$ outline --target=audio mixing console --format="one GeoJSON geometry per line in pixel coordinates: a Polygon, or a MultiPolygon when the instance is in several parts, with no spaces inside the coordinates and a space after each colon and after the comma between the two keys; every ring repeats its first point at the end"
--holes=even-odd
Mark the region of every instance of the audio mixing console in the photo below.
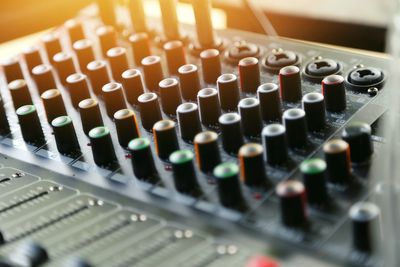
{"type": "MultiPolygon", "coordinates": [[[[384,266],[378,247],[379,208],[369,200],[372,185],[367,175],[372,161],[378,157],[383,137],[376,134],[375,127],[385,110],[385,83],[388,73],[388,60],[343,49],[231,30],[213,31],[210,17],[210,1],[193,1],[196,26],[178,25],[173,1],[161,1],[163,20],[148,22],[145,18],[141,1],[133,0],[129,3],[132,26],[120,27],[103,0],[99,16],[86,12],[46,34],[34,44],[26,44],[26,49],[2,62],[0,119],[1,141],[0,198],[1,266],[215,266],[288,266],[384,266]]],[[[122,11],[118,18],[127,19],[122,11]]]]}

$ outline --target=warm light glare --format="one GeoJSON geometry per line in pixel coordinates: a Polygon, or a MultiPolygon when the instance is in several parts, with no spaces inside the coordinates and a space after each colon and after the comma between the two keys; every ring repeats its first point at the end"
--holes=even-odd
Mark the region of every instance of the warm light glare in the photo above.
{"type": "MultiPolygon", "coordinates": [[[[195,20],[191,4],[183,3],[178,3],[177,9],[178,17],[180,23],[195,25],[195,20]]],[[[222,9],[212,8],[212,13],[213,29],[225,29],[227,26],[227,18],[225,13],[222,9]]],[[[153,17],[158,18],[162,15],[159,7],[158,0],[145,0],[144,4],[146,15],[149,17],[153,17]]]]}

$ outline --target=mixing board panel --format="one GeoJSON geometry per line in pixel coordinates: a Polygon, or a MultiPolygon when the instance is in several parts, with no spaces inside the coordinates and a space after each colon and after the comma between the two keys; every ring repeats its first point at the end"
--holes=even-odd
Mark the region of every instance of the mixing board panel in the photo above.
{"type": "MultiPolygon", "coordinates": [[[[3,63],[1,93],[4,110],[0,110],[2,167],[0,171],[0,228],[3,239],[0,254],[10,266],[181,266],[245,266],[254,255],[265,254],[268,258],[252,258],[264,266],[334,266],[342,264],[357,266],[380,266],[384,263],[375,254],[364,226],[372,223],[377,207],[369,203],[354,205],[369,199],[371,184],[367,178],[371,159],[378,157],[382,137],[371,134],[371,126],[385,111],[385,83],[388,66],[386,59],[319,45],[231,30],[214,32],[206,27],[207,8],[195,6],[198,38],[190,25],[181,27],[189,37],[173,39],[164,23],[164,34],[157,22],[148,26],[147,33],[130,32],[130,28],[105,26],[97,16],[82,15],[45,35],[35,46],[3,63]],[[358,226],[357,213],[372,217],[358,226]]],[[[103,14],[103,21],[110,19],[103,14]]]]}

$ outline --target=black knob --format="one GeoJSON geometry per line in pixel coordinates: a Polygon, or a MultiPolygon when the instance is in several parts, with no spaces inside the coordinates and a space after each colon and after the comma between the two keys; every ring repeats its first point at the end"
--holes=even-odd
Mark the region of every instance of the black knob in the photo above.
{"type": "Polygon", "coordinates": [[[232,74],[222,74],[222,75],[218,77],[217,82],[218,93],[219,95],[219,99],[222,110],[227,111],[236,111],[237,109],[237,105],[240,99],[240,94],[238,86],[238,83],[236,75],[232,74]]]}
{"type": "Polygon", "coordinates": [[[85,99],[90,98],[90,92],[89,92],[87,76],[83,74],[79,73],[76,73],[69,75],[66,80],[66,86],[68,90],[72,103],[75,108],[78,108],[79,102],[85,99]]]}
{"type": "Polygon", "coordinates": [[[350,149],[348,143],[342,140],[338,139],[334,139],[329,141],[325,144],[323,148],[325,156],[325,160],[327,164],[327,176],[330,182],[341,185],[347,185],[351,183],[350,153],[350,149]]]}
{"type": "Polygon", "coordinates": [[[176,123],[171,120],[161,120],[155,123],[153,128],[154,140],[157,155],[164,160],[168,160],[171,153],[179,149],[179,144],[175,127],[176,123]]]}
{"type": "Polygon", "coordinates": [[[143,59],[151,55],[150,39],[147,33],[141,32],[140,32],[132,34],[129,38],[129,42],[131,45],[134,57],[135,65],[137,66],[141,66],[142,62],[143,59]]]}
{"type": "Polygon", "coordinates": [[[264,153],[262,145],[255,143],[249,143],[242,146],[239,150],[238,155],[240,164],[241,174],[241,179],[245,184],[249,186],[264,187],[269,184],[267,178],[264,160],[264,153]]]}
{"type": "Polygon", "coordinates": [[[194,154],[189,150],[179,150],[174,152],[170,155],[169,160],[171,162],[173,171],[174,183],[177,190],[182,193],[191,195],[195,196],[199,196],[201,192],[197,181],[197,177],[193,162],[194,154]]]}
{"type": "Polygon", "coordinates": [[[18,265],[11,265],[14,266],[20,266],[20,263],[24,263],[27,266],[33,266],[31,267],[41,266],[46,263],[49,259],[49,255],[45,248],[39,244],[33,241],[25,241],[20,243],[12,253],[9,257],[11,261],[16,263],[18,265]]]}
{"type": "Polygon", "coordinates": [[[57,88],[53,73],[53,67],[49,65],[43,64],[37,66],[32,69],[32,75],[34,79],[36,86],[37,89],[40,94],[49,89],[52,89],[57,88]]]}
{"type": "Polygon", "coordinates": [[[197,134],[194,139],[195,151],[197,163],[200,170],[206,173],[211,173],[217,165],[221,163],[221,158],[218,143],[218,134],[214,132],[210,131],[206,131],[197,134]]]}
{"type": "Polygon", "coordinates": [[[16,112],[20,126],[23,139],[27,142],[30,143],[42,144],[44,141],[44,135],[36,109],[34,105],[25,105],[18,108],[16,112]]]}
{"type": "Polygon", "coordinates": [[[281,122],[282,110],[281,101],[279,95],[279,88],[277,84],[271,83],[264,83],[259,86],[257,90],[257,94],[260,104],[261,111],[262,117],[265,122],[272,122],[270,121],[281,122]]]}
{"type": "Polygon", "coordinates": [[[116,127],[119,144],[123,147],[126,148],[131,140],[139,137],[140,135],[138,126],[135,113],[132,110],[128,109],[121,109],[114,113],[114,119],[116,127]]]}
{"type": "Polygon", "coordinates": [[[326,105],[326,110],[333,112],[340,112],[346,109],[346,92],[344,84],[344,78],[339,75],[331,75],[324,78],[322,82],[322,91],[325,99],[326,105]]]}
{"type": "Polygon", "coordinates": [[[196,65],[191,64],[187,64],[180,67],[178,70],[179,77],[181,88],[182,97],[187,101],[191,101],[195,102],[197,99],[197,94],[200,89],[200,83],[198,69],[196,65]]]}
{"type": "Polygon", "coordinates": [[[66,78],[70,75],[77,72],[74,64],[72,54],[64,52],[60,52],[55,55],[54,54],[53,60],[56,71],[57,71],[60,82],[64,85],[66,84],[66,78]]]}
{"type": "Polygon", "coordinates": [[[371,128],[369,124],[360,122],[352,122],[343,129],[342,135],[342,139],[348,143],[350,147],[350,157],[352,162],[359,163],[368,161],[373,153],[373,143],[371,137],[371,128]]]}
{"type": "Polygon", "coordinates": [[[252,57],[248,57],[240,60],[238,64],[239,69],[240,83],[242,92],[249,93],[256,93],[257,89],[260,84],[260,75],[259,62],[257,58],[252,57]]]}
{"type": "Polygon", "coordinates": [[[305,113],[302,109],[294,108],[286,110],[283,114],[283,120],[286,130],[288,144],[290,148],[300,148],[305,146],[307,142],[307,131],[305,113]]]}
{"type": "Polygon", "coordinates": [[[54,55],[60,52],[62,52],[62,48],[60,39],[59,34],[59,33],[54,31],[48,33],[42,37],[42,41],[44,46],[48,61],[51,65],[53,63],[53,59],[54,55]]]}
{"type": "Polygon", "coordinates": [[[170,75],[177,75],[179,67],[186,64],[186,60],[185,56],[184,45],[181,41],[177,40],[173,41],[170,41],[164,44],[163,48],[165,52],[166,56],[167,63],[168,69],[170,75]]]}
{"type": "Polygon", "coordinates": [[[68,19],[64,24],[65,27],[67,31],[70,42],[72,44],[77,41],[85,38],[85,35],[82,23],[76,19],[68,19]]]}
{"type": "Polygon", "coordinates": [[[286,135],[286,130],[284,126],[280,124],[271,124],[267,126],[262,130],[262,136],[263,144],[265,148],[265,153],[267,162],[271,165],[278,165],[283,164],[287,161],[288,157],[288,147],[286,135]]]}
{"type": "Polygon", "coordinates": [[[96,60],[91,62],[87,65],[87,73],[90,80],[92,89],[94,94],[98,95],[98,96],[102,94],[102,88],[103,86],[111,81],[108,72],[107,62],[103,60],[96,60]]]}
{"type": "Polygon", "coordinates": [[[107,51],[112,48],[117,46],[117,34],[113,26],[107,25],[102,25],[104,26],[100,26],[96,31],[96,34],[99,39],[99,41],[103,57],[105,58],[106,56],[107,51]]]}
{"type": "Polygon", "coordinates": [[[159,82],[164,78],[161,61],[161,58],[157,56],[149,56],[142,59],[141,64],[143,68],[144,77],[146,86],[148,90],[153,92],[157,92],[159,87],[159,82]]]}
{"type": "Polygon", "coordinates": [[[197,133],[201,132],[202,128],[200,123],[199,114],[198,108],[196,104],[192,103],[184,103],[180,105],[179,105],[177,109],[177,116],[181,137],[181,138],[187,142],[188,142],[192,143],[194,138],[197,133]]]}
{"type": "Polygon", "coordinates": [[[123,47],[112,47],[114,48],[110,48],[107,52],[107,58],[109,62],[114,80],[118,82],[122,82],[122,74],[125,70],[129,69],[127,55],[126,49],[123,47]]]}
{"type": "Polygon", "coordinates": [[[279,75],[280,87],[281,93],[281,97],[283,101],[292,102],[297,102],[301,100],[302,96],[301,80],[300,73],[300,69],[296,66],[288,66],[281,69],[280,68],[279,75]]]}
{"type": "Polygon", "coordinates": [[[132,104],[133,105],[138,105],[138,97],[142,94],[144,93],[144,89],[142,75],[140,71],[141,70],[133,69],[128,69],[122,73],[122,82],[126,97],[128,102],[132,104]]]}
{"type": "Polygon", "coordinates": [[[180,91],[179,84],[178,80],[174,78],[167,78],[160,81],[159,86],[159,90],[161,99],[161,103],[162,107],[164,113],[170,116],[175,116],[177,107],[182,103],[180,91]]]}
{"type": "Polygon", "coordinates": [[[221,114],[220,104],[219,103],[217,90],[213,88],[204,88],[199,91],[197,97],[197,101],[199,106],[201,122],[205,125],[209,127],[214,127],[218,125],[219,124],[218,120],[221,114]]]}
{"type": "Polygon", "coordinates": [[[47,118],[49,123],[51,123],[53,119],[54,119],[60,116],[67,115],[66,109],[63,100],[61,93],[58,89],[51,89],[46,91],[41,94],[41,98],[44,106],[47,118]]]}
{"type": "Polygon", "coordinates": [[[305,186],[307,194],[307,201],[312,205],[320,206],[326,203],[328,197],[326,183],[326,170],[327,166],[324,160],[316,158],[312,159],[309,159],[302,162],[300,166],[301,171],[303,176],[303,182],[305,186]]]}
{"type": "MultiPolygon", "coordinates": [[[[2,97],[0,97],[0,134],[5,135],[10,133],[10,129],[9,122],[8,123],[7,115],[5,111],[4,104],[2,97]]],[[[0,244],[1,242],[1,231],[0,233],[0,244]]]]}
{"type": "Polygon", "coordinates": [[[255,98],[245,98],[240,101],[238,105],[239,113],[242,119],[242,126],[244,135],[248,137],[255,137],[260,136],[262,128],[262,122],[259,101],[255,98]]]}
{"type": "Polygon", "coordinates": [[[292,227],[299,227],[303,226],[307,223],[307,219],[306,202],[305,204],[306,196],[306,192],[304,186],[301,182],[294,180],[287,180],[279,183],[276,188],[276,193],[279,198],[280,202],[281,218],[282,222],[285,226],[292,227]]]}
{"type": "Polygon", "coordinates": [[[134,173],[137,178],[151,183],[155,183],[159,181],[159,179],[153,157],[150,144],[150,140],[146,138],[137,138],[130,141],[128,145],[128,148],[132,155],[131,160],[132,165],[134,173]]]}
{"type": "Polygon", "coordinates": [[[217,79],[221,74],[221,63],[220,54],[218,50],[214,49],[208,49],[201,52],[200,55],[202,70],[203,75],[203,79],[206,83],[213,84],[217,83],[217,79]]]}
{"type": "Polygon", "coordinates": [[[1,61],[1,66],[7,82],[11,82],[17,79],[24,79],[24,78],[19,60],[19,58],[17,57],[11,57],[1,61]]]}
{"type": "Polygon", "coordinates": [[[158,121],[162,119],[162,117],[159,104],[157,95],[154,93],[144,93],[138,97],[139,106],[140,110],[140,114],[142,125],[147,131],[151,131],[153,127],[154,124],[158,121]]]}
{"type": "Polygon", "coordinates": [[[307,125],[309,131],[318,131],[322,130],[325,126],[326,117],[325,114],[325,106],[324,97],[321,93],[314,92],[304,95],[302,101],[302,105],[306,115],[306,119],[307,125]]]}
{"type": "Polygon", "coordinates": [[[93,158],[96,165],[103,166],[109,166],[114,164],[117,160],[114,149],[110,133],[110,131],[107,127],[103,126],[99,126],[90,130],[89,133],[90,142],[92,150],[93,158]]]}
{"type": "Polygon", "coordinates": [[[79,65],[81,72],[86,73],[87,73],[87,65],[91,62],[95,60],[95,58],[92,41],[88,39],[83,39],[77,41],[73,43],[73,49],[76,55],[79,65]]]}
{"type": "Polygon", "coordinates": [[[219,121],[221,130],[222,140],[223,147],[226,152],[233,155],[237,155],[237,152],[244,142],[243,137],[243,133],[241,123],[241,118],[239,114],[235,113],[227,113],[220,116],[219,121]]]}
{"type": "Polygon", "coordinates": [[[214,170],[213,173],[216,179],[218,187],[218,191],[219,199],[222,205],[230,208],[237,209],[241,210],[245,208],[245,204],[240,185],[239,178],[239,168],[237,164],[230,162],[220,163],[214,170]]]}
{"type": "Polygon", "coordinates": [[[80,150],[79,142],[78,141],[75,130],[72,120],[69,116],[60,116],[51,121],[51,125],[52,125],[58,151],[62,154],[69,155],[73,155],[77,154],[80,150]]]}
{"type": "Polygon", "coordinates": [[[32,69],[36,66],[43,64],[43,60],[41,56],[40,50],[40,46],[36,45],[34,46],[30,46],[23,49],[23,55],[26,65],[28,69],[29,73],[32,73],[32,69]]]}
{"type": "Polygon", "coordinates": [[[80,115],[81,117],[82,127],[85,134],[88,135],[90,130],[96,127],[104,125],[103,124],[103,122],[101,113],[97,100],[96,100],[92,98],[88,98],[81,101],[78,106],[79,106],[80,115]]]}
{"type": "Polygon", "coordinates": [[[12,81],[8,85],[9,91],[10,91],[14,106],[17,110],[20,106],[32,104],[33,103],[31,97],[28,86],[25,80],[21,79],[20,79],[12,81]]]}
{"type": "Polygon", "coordinates": [[[353,243],[353,247],[358,250],[367,253],[371,252],[376,248],[379,241],[380,216],[380,211],[379,207],[375,204],[370,202],[358,202],[351,207],[349,212],[349,216],[352,222],[353,243]]]}
{"type": "Polygon", "coordinates": [[[102,89],[102,93],[104,100],[108,116],[112,118],[117,111],[121,109],[125,109],[126,105],[122,86],[120,83],[111,82],[104,85],[102,89]]]}

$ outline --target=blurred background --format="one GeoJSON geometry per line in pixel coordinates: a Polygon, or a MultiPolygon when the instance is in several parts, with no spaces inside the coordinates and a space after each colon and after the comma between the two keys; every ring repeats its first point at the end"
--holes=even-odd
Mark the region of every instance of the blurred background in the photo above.
{"type": "MultiPolygon", "coordinates": [[[[377,51],[385,51],[385,36],[390,17],[389,5],[391,0],[250,0],[261,8],[267,15],[280,36],[370,50],[377,51]]],[[[94,0],[18,0],[8,1],[2,0],[0,4],[0,43],[9,40],[55,26],[74,16],[79,10],[95,2],[94,0]]],[[[226,21],[218,23],[220,26],[258,32],[263,32],[251,14],[247,16],[243,12],[250,12],[243,6],[243,0],[213,0],[214,7],[225,13],[223,17],[226,21]]],[[[147,8],[146,11],[150,17],[156,15],[153,8],[147,8]]],[[[157,0],[143,0],[151,7],[157,0]]],[[[193,0],[181,0],[183,4],[193,0]]],[[[114,0],[120,3],[128,0],[114,0]]]]}

